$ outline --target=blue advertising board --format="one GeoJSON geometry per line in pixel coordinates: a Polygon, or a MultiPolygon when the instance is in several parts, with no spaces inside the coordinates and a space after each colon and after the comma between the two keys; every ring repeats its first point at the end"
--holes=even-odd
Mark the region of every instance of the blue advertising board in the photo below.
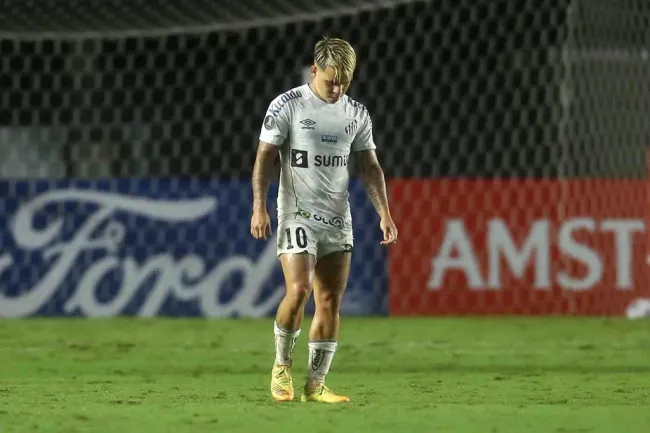
{"type": "MultiPolygon", "coordinates": [[[[275,185],[271,187],[269,205],[275,235],[270,240],[254,240],[249,231],[252,208],[252,190],[250,182],[212,179],[108,179],[104,180],[36,180],[0,182],[0,317],[49,316],[146,316],[263,317],[272,316],[284,293],[284,282],[276,252],[275,185]]],[[[376,214],[366,197],[363,184],[354,178],[350,185],[350,201],[353,217],[355,241],[350,277],[341,312],[347,315],[387,315],[387,253],[380,243],[381,235],[376,214]]],[[[313,312],[313,300],[306,311],[313,312]]]]}

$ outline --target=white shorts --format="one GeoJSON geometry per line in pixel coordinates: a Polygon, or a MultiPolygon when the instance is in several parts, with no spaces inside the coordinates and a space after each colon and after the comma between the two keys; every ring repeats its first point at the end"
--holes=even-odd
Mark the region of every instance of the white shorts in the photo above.
{"type": "Polygon", "coordinates": [[[277,244],[277,255],[299,253],[308,253],[314,255],[317,259],[333,252],[344,251],[350,252],[353,248],[353,235],[351,230],[341,230],[330,228],[321,227],[319,223],[307,223],[304,221],[292,219],[288,219],[279,223],[278,227],[277,244]]]}

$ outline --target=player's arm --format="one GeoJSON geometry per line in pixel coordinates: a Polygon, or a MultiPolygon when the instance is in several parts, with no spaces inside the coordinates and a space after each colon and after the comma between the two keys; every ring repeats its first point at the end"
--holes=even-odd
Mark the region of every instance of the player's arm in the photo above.
{"type": "Polygon", "coordinates": [[[378,160],[374,148],[357,152],[357,157],[359,165],[360,175],[364,183],[368,197],[376,210],[380,217],[380,226],[384,234],[384,239],[381,243],[385,245],[395,242],[397,239],[398,232],[391,216],[384,173],[378,160]]]}
{"type": "Polygon", "coordinates": [[[391,217],[388,203],[386,186],[384,174],[377,158],[375,150],[365,150],[356,153],[360,174],[365,186],[369,198],[380,217],[382,219],[391,217]]]}
{"type": "Polygon", "coordinates": [[[257,239],[265,239],[272,234],[270,219],[267,209],[267,198],[274,162],[278,154],[278,146],[266,142],[260,141],[258,147],[252,175],[253,203],[253,216],[251,222],[251,234],[257,239]]]}
{"type": "Polygon", "coordinates": [[[267,111],[259,137],[259,141],[252,176],[253,200],[253,214],[251,220],[251,234],[257,239],[265,239],[272,235],[270,219],[267,209],[267,196],[274,164],[279,152],[279,149],[287,138],[289,130],[289,115],[287,106],[284,110],[272,110],[271,108],[278,98],[275,99],[267,111]]]}
{"type": "Polygon", "coordinates": [[[397,229],[391,215],[388,201],[386,184],[384,174],[379,162],[375,151],[376,147],[373,136],[372,129],[372,122],[369,115],[366,115],[359,131],[352,144],[352,149],[357,159],[361,177],[364,183],[369,198],[380,217],[380,226],[385,238],[380,242],[384,245],[390,244],[396,241],[398,233],[397,229]]]}

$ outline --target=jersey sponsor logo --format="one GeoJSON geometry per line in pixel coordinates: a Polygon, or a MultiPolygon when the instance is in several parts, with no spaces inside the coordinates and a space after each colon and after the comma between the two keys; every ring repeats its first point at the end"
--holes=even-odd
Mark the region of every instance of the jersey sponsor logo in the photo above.
{"type": "Polygon", "coordinates": [[[301,168],[308,168],[308,152],[306,151],[296,149],[292,149],[291,154],[291,166],[301,168]]]}
{"type": "Polygon", "coordinates": [[[349,155],[315,155],[315,167],[347,167],[348,165],[349,155]]]}
{"type": "Polygon", "coordinates": [[[271,104],[269,108],[269,112],[274,116],[276,116],[280,113],[283,108],[289,101],[302,97],[301,91],[292,90],[281,95],[278,101],[271,104]]]}
{"type": "Polygon", "coordinates": [[[337,143],[338,141],[338,137],[335,135],[321,135],[321,142],[326,143],[337,143]]]}
{"type": "MultiPolygon", "coordinates": [[[[319,167],[332,167],[336,168],[341,167],[348,167],[349,155],[316,155],[314,158],[314,166],[319,167]]],[[[291,149],[291,167],[305,168],[309,168],[309,155],[308,151],[296,149],[291,149]]]]}
{"type": "Polygon", "coordinates": [[[320,222],[338,229],[348,229],[352,227],[351,222],[343,219],[342,217],[338,216],[330,218],[324,217],[314,214],[313,219],[320,222]]]}
{"type": "Polygon", "coordinates": [[[265,129],[270,130],[272,130],[275,126],[275,118],[271,115],[267,115],[264,120],[264,125],[265,129]]]}
{"type": "Polygon", "coordinates": [[[312,126],[316,124],[316,122],[310,119],[305,119],[299,122],[303,125],[301,129],[306,130],[312,130],[316,129],[312,126]]]}
{"type": "Polygon", "coordinates": [[[355,135],[358,128],[358,121],[355,119],[348,123],[348,124],[345,128],[345,133],[352,137],[355,135]]]}
{"type": "Polygon", "coordinates": [[[339,216],[330,217],[324,216],[319,215],[303,209],[299,209],[298,213],[301,217],[325,224],[326,225],[339,229],[352,229],[352,224],[350,220],[347,220],[339,216]]]}

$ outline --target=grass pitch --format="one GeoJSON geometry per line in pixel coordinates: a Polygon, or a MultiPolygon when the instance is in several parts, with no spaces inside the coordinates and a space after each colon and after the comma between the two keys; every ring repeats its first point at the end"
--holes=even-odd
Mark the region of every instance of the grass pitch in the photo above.
{"type": "MultiPolygon", "coordinates": [[[[650,432],[650,322],[620,319],[533,318],[477,319],[343,319],[339,347],[327,384],[351,397],[351,403],[340,405],[272,402],[267,388],[273,359],[272,321],[266,320],[118,319],[33,319],[0,321],[0,432],[209,433],[336,432],[514,432],[568,432],[650,432]]],[[[294,380],[299,389],[307,371],[307,322],[295,350],[294,380]]]]}

